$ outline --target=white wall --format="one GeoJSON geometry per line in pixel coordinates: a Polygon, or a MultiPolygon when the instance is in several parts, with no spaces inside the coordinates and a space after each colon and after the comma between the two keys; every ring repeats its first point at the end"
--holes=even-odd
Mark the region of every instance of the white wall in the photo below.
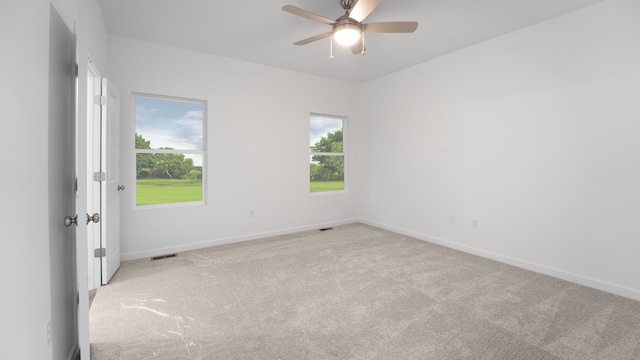
{"type": "MultiPolygon", "coordinates": [[[[77,22],[79,18],[80,11],[80,2],[85,0],[54,0],[50,0],[50,2],[55,8],[70,30],[74,33],[76,33],[77,27],[77,22]]],[[[49,3],[47,2],[39,1],[42,3],[49,3]]],[[[86,0],[87,1],[94,1],[92,0],[86,0]]]]}
{"type": "Polygon", "coordinates": [[[98,0],[85,0],[86,4],[87,28],[87,51],[92,61],[99,71],[101,76],[108,77],[107,35],[107,31],[104,22],[101,9],[98,0]]]}
{"type": "MultiPolygon", "coordinates": [[[[48,138],[49,20],[50,2],[45,0],[8,0],[0,2],[0,44],[2,51],[0,58],[0,103],[2,107],[2,119],[0,123],[0,140],[8,153],[3,158],[3,173],[10,174],[2,177],[0,189],[0,238],[6,255],[0,263],[0,282],[2,289],[0,300],[0,317],[5,325],[0,329],[0,359],[52,359],[52,348],[47,343],[47,324],[52,316],[51,289],[57,286],[50,281],[48,191],[48,138]]],[[[71,30],[77,28],[78,20],[84,16],[83,7],[85,0],[52,0],[53,4],[71,30]]],[[[86,33],[78,30],[79,41],[83,47],[86,33]]],[[[100,44],[94,43],[93,48],[107,49],[104,39],[100,44]]],[[[96,0],[86,0],[96,6],[96,0]]]]}
{"type": "Polygon", "coordinates": [[[360,216],[367,222],[443,244],[640,300],[640,246],[638,224],[640,217],[640,102],[637,97],[640,92],[640,2],[633,0],[608,0],[584,9],[486,42],[362,85],[360,89],[360,216]],[[479,219],[479,229],[471,229],[472,219],[479,219]],[[456,224],[449,223],[450,215],[456,215],[456,224]]]}
{"type": "MultiPolygon", "coordinates": [[[[357,218],[357,196],[353,191],[338,195],[311,196],[308,189],[309,147],[309,113],[315,112],[349,117],[350,164],[357,164],[357,132],[358,122],[356,85],[196,52],[115,36],[109,36],[109,63],[111,78],[122,92],[122,178],[127,190],[122,192],[121,233],[122,259],[131,259],[193,248],[352,221],[357,218]],[[208,100],[208,173],[206,205],[155,209],[134,209],[133,141],[134,137],[134,112],[132,92],[138,92],[208,100]],[[248,215],[254,209],[254,218],[248,215]]],[[[352,182],[357,182],[357,172],[351,167],[352,182]]]]}
{"type": "Polygon", "coordinates": [[[51,316],[50,300],[47,169],[48,134],[47,129],[48,112],[49,2],[43,1],[8,0],[0,2],[0,42],[3,54],[0,58],[0,101],[2,105],[2,119],[0,123],[0,141],[4,147],[3,166],[5,174],[20,174],[1,177],[0,196],[2,200],[0,222],[0,238],[6,255],[0,263],[0,281],[2,288],[0,299],[0,317],[5,325],[0,329],[0,357],[8,359],[28,358],[33,359],[51,359],[51,347],[47,346],[46,326],[51,316]]]}

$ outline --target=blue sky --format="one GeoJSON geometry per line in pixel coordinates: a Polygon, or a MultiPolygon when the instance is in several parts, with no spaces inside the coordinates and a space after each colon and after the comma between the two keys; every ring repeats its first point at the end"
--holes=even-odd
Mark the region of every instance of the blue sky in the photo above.
{"type": "MultiPolygon", "coordinates": [[[[136,97],[136,132],[150,142],[151,148],[169,147],[181,150],[203,150],[203,124],[204,108],[203,103],[172,100],[148,97],[136,97]]],[[[202,166],[202,155],[184,154],[194,160],[194,165],[202,166]]]]}
{"type": "Polygon", "coordinates": [[[169,147],[184,150],[202,150],[203,138],[203,103],[189,102],[154,98],[136,97],[136,132],[151,142],[151,148],[169,147]]]}
{"type": "Polygon", "coordinates": [[[341,118],[332,117],[312,114],[310,118],[310,141],[309,145],[312,146],[319,140],[328,133],[338,130],[343,128],[343,122],[341,118]]]}

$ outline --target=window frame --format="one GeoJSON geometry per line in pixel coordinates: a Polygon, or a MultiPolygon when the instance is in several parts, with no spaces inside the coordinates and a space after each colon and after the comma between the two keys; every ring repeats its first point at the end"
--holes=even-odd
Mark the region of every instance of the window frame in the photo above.
{"type": "Polygon", "coordinates": [[[139,210],[169,208],[191,206],[203,206],[207,205],[207,174],[208,170],[207,161],[207,147],[208,141],[207,137],[208,109],[208,101],[204,99],[200,99],[136,92],[132,92],[133,100],[133,124],[132,128],[133,148],[132,154],[133,158],[132,165],[132,187],[133,191],[132,202],[132,206],[134,210],[139,210]],[[169,149],[136,149],[135,138],[137,123],[136,105],[138,98],[156,99],[163,100],[192,103],[198,103],[202,105],[202,150],[169,149]],[[202,158],[202,172],[201,176],[202,184],[202,199],[194,201],[171,202],[154,204],[137,204],[137,154],[161,154],[167,154],[200,155],[202,158]]]}
{"type": "Polygon", "coordinates": [[[349,171],[347,151],[348,147],[348,118],[347,116],[310,112],[308,120],[307,136],[310,136],[310,128],[312,117],[322,117],[342,120],[342,132],[343,136],[342,145],[342,152],[313,152],[310,148],[311,145],[308,145],[308,156],[309,162],[307,166],[307,181],[308,179],[307,187],[308,191],[311,196],[318,196],[337,195],[347,193],[349,192],[349,171]],[[311,175],[310,164],[312,156],[343,156],[344,172],[344,177],[343,181],[344,185],[343,189],[337,190],[329,190],[312,192],[310,188],[311,184],[311,175]]]}

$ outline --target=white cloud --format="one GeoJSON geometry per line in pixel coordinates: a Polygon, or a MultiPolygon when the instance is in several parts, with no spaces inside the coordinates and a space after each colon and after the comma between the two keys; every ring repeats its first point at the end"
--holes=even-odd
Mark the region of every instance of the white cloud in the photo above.
{"type": "Polygon", "coordinates": [[[318,141],[329,132],[333,132],[339,130],[343,128],[343,122],[341,118],[321,116],[317,115],[312,115],[310,119],[310,146],[314,145],[318,141]]]}
{"type": "Polygon", "coordinates": [[[151,141],[150,146],[155,149],[162,147],[169,147],[182,150],[199,150],[203,148],[203,117],[202,104],[163,99],[149,98],[137,98],[136,107],[136,131],[146,139],[151,141]]]}

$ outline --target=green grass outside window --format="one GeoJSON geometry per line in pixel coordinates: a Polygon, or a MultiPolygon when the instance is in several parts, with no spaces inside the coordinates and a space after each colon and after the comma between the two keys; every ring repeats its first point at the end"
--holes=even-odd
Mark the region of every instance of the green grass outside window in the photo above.
{"type": "Polygon", "coordinates": [[[344,180],[339,180],[335,181],[310,181],[310,192],[316,192],[333,191],[344,190],[344,180]]]}
{"type": "Polygon", "coordinates": [[[161,204],[168,203],[185,202],[202,201],[202,179],[195,180],[191,179],[138,179],[136,182],[136,204],[140,205],[161,204]]]}

